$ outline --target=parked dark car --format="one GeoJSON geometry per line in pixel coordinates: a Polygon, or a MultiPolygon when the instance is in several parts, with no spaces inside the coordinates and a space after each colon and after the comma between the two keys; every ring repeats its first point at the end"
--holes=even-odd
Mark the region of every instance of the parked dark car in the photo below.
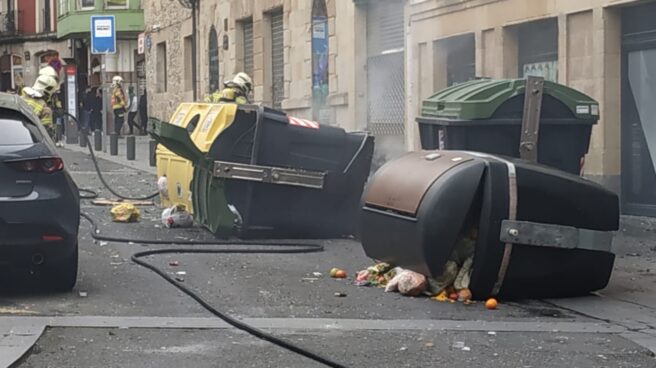
{"type": "MultiPolygon", "coordinates": [[[[0,266],[1,270],[14,269],[28,269],[39,286],[44,286],[52,290],[64,291],[72,289],[76,282],[78,262],[78,233],[80,218],[80,203],[78,189],[65,167],[46,131],[25,103],[15,95],[0,93],[0,266]]],[[[20,280],[1,279],[0,284],[15,283],[20,280]]]]}

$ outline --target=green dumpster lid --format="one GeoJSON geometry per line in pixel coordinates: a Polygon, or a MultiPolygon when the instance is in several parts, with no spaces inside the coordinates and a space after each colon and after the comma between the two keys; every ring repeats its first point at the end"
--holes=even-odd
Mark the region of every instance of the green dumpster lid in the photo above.
{"type": "MultiPolygon", "coordinates": [[[[464,120],[489,119],[502,104],[511,98],[525,93],[526,79],[507,79],[503,80],[485,79],[478,79],[446,88],[423,101],[421,110],[422,116],[464,120]]],[[[569,87],[545,80],[544,89],[544,94],[552,96],[568,107],[577,118],[589,120],[599,120],[599,106],[597,101],[578,91],[569,87]]]]}
{"type": "Polygon", "coordinates": [[[205,156],[196,146],[191,139],[188,132],[185,128],[164,122],[154,118],[149,118],[148,125],[148,131],[153,139],[164,146],[171,151],[180,156],[194,163],[194,165],[200,165],[207,164],[205,156]]]}

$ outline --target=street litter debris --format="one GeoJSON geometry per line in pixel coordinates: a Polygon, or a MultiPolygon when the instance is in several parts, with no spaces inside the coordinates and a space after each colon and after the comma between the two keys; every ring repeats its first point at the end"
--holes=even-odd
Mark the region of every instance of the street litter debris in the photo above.
{"type": "Polygon", "coordinates": [[[385,263],[379,263],[366,269],[358,272],[356,276],[355,284],[358,286],[376,286],[383,287],[387,285],[390,280],[394,278],[397,274],[397,270],[392,268],[389,264],[385,263]]]}
{"type": "Polygon", "coordinates": [[[130,203],[123,203],[112,207],[111,211],[112,219],[115,222],[126,223],[137,222],[140,220],[141,216],[140,210],[130,203]]]}
{"type": "Polygon", "coordinates": [[[193,217],[186,209],[186,205],[178,204],[163,210],[161,217],[162,224],[168,228],[187,228],[193,226],[193,217]]]}
{"type": "Polygon", "coordinates": [[[322,273],[318,272],[314,272],[311,274],[315,277],[322,277],[323,275],[322,273]]]}
{"type": "Polygon", "coordinates": [[[184,271],[179,271],[175,273],[177,274],[176,275],[182,276],[186,275],[186,272],[184,271]]]}
{"type": "Polygon", "coordinates": [[[334,295],[336,297],[345,297],[348,295],[345,293],[339,292],[335,292],[334,295]]]}
{"type": "MultiPolygon", "coordinates": [[[[435,279],[414,271],[397,267],[388,263],[380,262],[357,273],[354,282],[355,286],[373,286],[385,288],[385,292],[399,292],[403,295],[414,297],[424,295],[436,301],[454,303],[462,303],[466,305],[476,304],[470,286],[474,262],[474,253],[478,236],[477,221],[472,220],[459,237],[449,258],[443,266],[441,275],[435,279]]],[[[485,304],[487,309],[496,309],[498,305],[497,299],[493,299],[485,304]]],[[[335,277],[334,272],[338,269],[333,269],[330,276],[335,277]]],[[[470,351],[469,348],[463,350],[470,351]]]]}
{"type": "Polygon", "coordinates": [[[330,276],[333,278],[343,279],[347,278],[347,274],[346,271],[338,268],[332,268],[330,271],[330,276]]]}
{"type": "Polygon", "coordinates": [[[402,295],[413,296],[420,296],[428,287],[428,282],[426,276],[409,270],[402,270],[391,280],[390,280],[385,289],[385,292],[399,291],[402,295]]]}
{"type": "Polygon", "coordinates": [[[79,294],[80,297],[87,297],[88,295],[88,293],[84,291],[80,291],[79,294]]]}
{"type": "Polygon", "coordinates": [[[179,261],[175,260],[171,260],[170,262],[169,260],[169,266],[174,267],[176,267],[180,265],[179,261]]]}
{"type": "Polygon", "coordinates": [[[485,306],[488,310],[493,310],[497,308],[498,304],[497,300],[494,298],[490,298],[486,301],[485,306]]]}
{"type": "Polygon", "coordinates": [[[152,201],[143,201],[121,200],[109,200],[104,198],[100,198],[95,200],[94,201],[93,199],[92,204],[98,206],[114,206],[127,203],[137,206],[137,205],[142,206],[153,206],[156,204],[152,201]]]}

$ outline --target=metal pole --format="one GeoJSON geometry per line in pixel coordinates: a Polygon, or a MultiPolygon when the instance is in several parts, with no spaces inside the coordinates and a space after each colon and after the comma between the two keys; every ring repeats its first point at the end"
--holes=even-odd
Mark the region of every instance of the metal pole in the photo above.
{"type": "MultiPolygon", "coordinates": [[[[108,95],[109,91],[106,87],[106,59],[104,53],[101,57],[101,83],[100,87],[102,92],[102,122],[104,122],[105,130],[105,135],[108,136],[110,131],[109,130],[109,123],[107,118],[108,114],[107,115],[108,103],[108,95]]],[[[101,122],[101,126],[103,125],[101,122]]]]}
{"type": "Polygon", "coordinates": [[[94,149],[97,151],[101,151],[102,149],[102,131],[98,129],[94,131],[94,149]]]}
{"type": "Polygon", "coordinates": [[[544,84],[544,78],[540,77],[528,76],[526,82],[525,93],[525,97],[520,145],[520,158],[534,162],[538,161],[538,146],[539,130],[544,84]]]}
{"type": "Polygon", "coordinates": [[[126,137],[126,157],[128,161],[134,161],[136,158],[136,139],[134,135],[133,135],[126,137]]]}
{"type": "Polygon", "coordinates": [[[119,155],[118,154],[118,134],[114,132],[113,132],[109,134],[110,144],[110,155],[115,156],[119,155]]]}
{"type": "Polygon", "coordinates": [[[155,167],[156,165],[156,156],[157,142],[154,140],[150,140],[149,143],[149,163],[151,167],[155,167]]]}
{"type": "Polygon", "coordinates": [[[196,13],[200,0],[191,0],[192,8],[192,57],[191,64],[192,70],[192,81],[193,97],[193,101],[196,102],[197,100],[197,13],[196,13]]]}

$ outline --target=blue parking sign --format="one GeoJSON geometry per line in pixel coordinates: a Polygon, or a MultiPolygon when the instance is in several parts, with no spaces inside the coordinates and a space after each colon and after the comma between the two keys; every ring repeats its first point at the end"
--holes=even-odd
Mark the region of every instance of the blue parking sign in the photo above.
{"type": "Polygon", "coordinates": [[[116,28],[115,17],[112,15],[105,15],[101,16],[91,16],[91,54],[112,54],[116,53],[116,28]]]}

